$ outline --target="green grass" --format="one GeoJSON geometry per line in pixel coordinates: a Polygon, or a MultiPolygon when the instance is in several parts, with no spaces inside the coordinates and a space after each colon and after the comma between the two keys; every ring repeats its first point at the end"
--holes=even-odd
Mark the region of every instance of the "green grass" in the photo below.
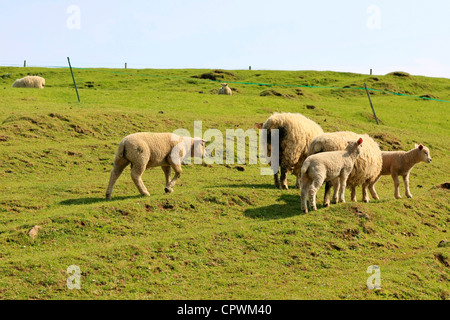
{"type": "MultiPolygon", "coordinates": [[[[450,144],[449,103],[399,96],[376,91],[371,96],[381,124],[376,126],[365,91],[350,89],[367,83],[369,88],[417,96],[428,95],[440,100],[450,100],[450,80],[424,77],[372,76],[336,72],[235,70],[214,81],[197,78],[210,70],[112,70],[104,69],[74,70],[81,98],[78,104],[69,69],[23,68],[0,68],[0,298],[5,299],[450,299],[449,247],[437,246],[441,240],[448,240],[449,191],[437,186],[450,180],[448,173],[450,144]],[[347,202],[306,214],[301,213],[299,191],[293,188],[295,179],[289,176],[291,190],[283,191],[273,188],[273,177],[260,175],[260,165],[243,165],[244,171],[237,170],[236,165],[186,165],[173,194],[164,194],[164,173],[158,168],[147,171],[143,177],[151,197],[139,197],[127,169],[118,181],[111,201],[103,201],[116,148],[126,134],[141,131],[170,131],[183,127],[193,134],[195,121],[202,121],[203,131],[214,128],[221,130],[240,128],[246,130],[277,112],[301,112],[320,124],[325,131],[349,130],[373,135],[383,150],[410,149],[418,142],[430,146],[433,162],[417,164],[411,175],[412,199],[394,199],[392,179],[384,176],[376,186],[381,199],[368,204],[347,202]],[[13,81],[28,74],[45,76],[47,87],[43,90],[10,88],[13,81]],[[366,288],[367,268],[377,264],[381,269],[381,290],[370,290],[366,288]],[[66,284],[70,264],[81,268],[81,290],[69,290],[66,284]],[[216,95],[221,82],[228,82],[235,90],[233,97],[216,95]],[[43,227],[34,241],[27,233],[35,224],[43,227]],[[294,86],[328,86],[333,88],[307,88],[294,86]],[[270,86],[244,83],[279,84],[270,86]],[[268,89],[272,94],[261,96],[268,89]]],[[[317,196],[323,198],[323,187],[317,196]]]]}

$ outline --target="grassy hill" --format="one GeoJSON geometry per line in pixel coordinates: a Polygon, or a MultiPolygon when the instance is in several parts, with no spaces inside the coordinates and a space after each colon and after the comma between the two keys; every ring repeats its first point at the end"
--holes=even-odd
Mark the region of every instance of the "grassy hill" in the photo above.
{"type": "MultiPolygon", "coordinates": [[[[74,69],[81,99],[78,104],[69,69],[0,67],[0,298],[7,299],[449,299],[450,294],[449,191],[450,112],[450,103],[428,99],[450,100],[450,80],[415,76],[400,73],[378,76],[344,73],[307,71],[140,70],[74,69]],[[433,163],[416,165],[411,174],[412,199],[394,199],[392,178],[384,176],[376,186],[381,200],[361,203],[346,202],[306,214],[301,213],[299,191],[294,188],[295,178],[289,175],[290,190],[283,191],[273,188],[273,177],[260,175],[261,165],[186,165],[173,194],[164,194],[164,173],[158,168],[147,171],[143,177],[151,197],[139,196],[127,169],[118,181],[111,201],[105,201],[104,196],[116,148],[126,134],[141,131],[172,131],[181,127],[194,133],[194,121],[202,121],[202,130],[216,129],[254,128],[255,123],[263,122],[274,112],[299,112],[319,123],[325,131],[347,130],[371,134],[384,150],[409,150],[418,142],[430,147],[433,163]],[[30,74],[46,77],[46,88],[42,90],[10,88],[14,80],[30,74]],[[375,264],[381,268],[381,290],[370,290],[366,288],[367,268],[375,264]],[[73,264],[81,269],[81,290],[68,290],[66,269],[73,264]],[[365,91],[359,89],[365,84],[374,90],[371,96],[381,125],[376,125],[365,91]],[[219,82],[228,82],[234,91],[233,96],[218,96],[219,82]],[[34,240],[27,233],[35,224],[43,227],[34,240]]],[[[320,204],[323,193],[322,187],[318,196],[320,204]]]]}

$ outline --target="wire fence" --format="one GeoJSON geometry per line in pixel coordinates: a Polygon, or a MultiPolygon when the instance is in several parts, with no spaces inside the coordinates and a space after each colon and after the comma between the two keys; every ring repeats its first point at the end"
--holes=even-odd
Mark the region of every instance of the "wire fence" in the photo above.
{"type": "MultiPolygon", "coordinates": [[[[374,92],[406,97],[446,103],[450,103],[450,100],[439,99],[425,96],[420,96],[401,93],[378,89],[361,87],[353,87],[319,86],[295,84],[264,83],[254,82],[232,81],[227,80],[227,83],[246,85],[252,85],[274,87],[297,88],[329,89],[332,90],[366,90],[374,92]]],[[[151,77],[192,81],[192,78],[152,74],[134,73],[123,71],[112,70],[115,69],[127,69],[127,62],[120,67],[72,67],[72,69],[85,70],[101,72],[106,72],[115,74],[130,75],[134,76],[151,77]]],[[[44,66],[32,65],[27,65],[25,60],[24,65],[14,64],[4,64],[3,67],[27,67],[50,68],[64,68],[69,69],[69,66],[62,66],[48,65],[44,66]]],[[[196,81],[213,82],[223,82],[224,80],[203,79],[197,78],[196,81]]],[[[114,65],[118,65],[115,62],[114,65]]]]}

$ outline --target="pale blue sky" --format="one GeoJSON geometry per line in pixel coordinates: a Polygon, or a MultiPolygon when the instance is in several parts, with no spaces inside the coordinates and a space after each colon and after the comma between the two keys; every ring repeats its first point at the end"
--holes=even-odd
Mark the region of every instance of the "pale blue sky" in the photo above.
{"type": "Polygon", "coordinates": [[[292,70],[328,70],[367,73],[372,67],[374,74],[385,74],[392,71],[405,71],[411,74],[450,78],[450,0],[390,0],[350,0],[346,1],[318,0],[312,1],[290,0],[221,0],[166,0],[150,1],[132,0],[126,1],[82,0],[62,1],[0,0],[0,65],[22,65],[25,59],[28,65],[39,66],[66,66],[68,55],[74,67],[99,67],[122,68],[127,61],[129,68],[203,68],[246,69],[251,65],[253,69],[292,70]],[[71,5],[75,5],[79,12],[67,10],[71,5]]]}

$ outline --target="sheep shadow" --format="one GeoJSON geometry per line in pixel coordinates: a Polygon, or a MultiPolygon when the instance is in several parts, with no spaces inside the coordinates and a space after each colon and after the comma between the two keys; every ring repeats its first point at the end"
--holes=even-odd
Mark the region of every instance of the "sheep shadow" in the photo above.
{"type": "Polygon", "coordinates": [[[224,188],[222,187],[229,188],[241,188],[260,189],[276,189],[274,185],[272,184],[267,184],[236,184],[216,185],[209,187],[211,188],[224,188]]]}
{"type": "Polygon", "coordinates": [[[68,206],[73,205],[87,205],[96,203],[107,202],[112,202],[130,199],[143,197],[140,195],[135,195],[133,196],[120,196],[114,197],[110,200],[106,200],[105,197],[89,197],[81,198],[67,199],[60,202],[59,204],[68,206]]]}
{"type": "MultiPolygon", "coordinates": [[[[282,194],[277,200],[276,199],[277,203],[267,206],[259,207],[255,208],[251,208],[244,211],[244,215],[249,218],[265,220],[273,220],[286,218],[294,216],[305,215],[305,214],[301,209],[301,197],[297,194],[282,194]]],[[[318,210],[319,210],[324,206],[317,204],[318,210]]]]}

